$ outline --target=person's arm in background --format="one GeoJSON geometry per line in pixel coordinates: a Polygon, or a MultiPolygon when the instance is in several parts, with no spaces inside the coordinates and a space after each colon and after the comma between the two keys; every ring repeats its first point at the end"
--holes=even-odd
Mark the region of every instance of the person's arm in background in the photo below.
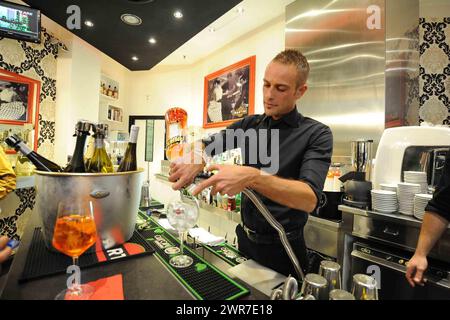
{"type": "Polygon", "coordinates": [[[448,222],[446,219],[435,213],[427,211],[424,216],[420,234],[416,250],[414,255],[407,264],[407,268],[406,277],[411,286],[413,287],[417,284],[423,286],[425,281],[423,274],[427,270],[428,266],[427,256],[438,240],[447,228],[448,222]]]}
{"type": "Polygon", "coordinates": [[[408,262],[407,266],[406,279],[413,288],[415,284],[424,285],[424,273],[428,267],[427,256],[438,240],[443,234],[450,220],[450,153],[448,151],[442,176],[441,178],[432,199],[428,204],[426,208],[425,213],[417,246],[413,257],[408,262]]]}

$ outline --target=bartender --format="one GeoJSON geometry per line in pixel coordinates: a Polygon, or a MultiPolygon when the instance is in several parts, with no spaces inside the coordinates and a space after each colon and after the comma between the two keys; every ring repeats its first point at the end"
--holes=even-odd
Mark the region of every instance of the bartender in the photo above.
{"type": "MultiPolygon", "coordinates": [[[[233,196],[247,188],[254,190],[275,218],[284,228],[291,245],[302,267],[303,271],[307,271],[308,263],[303,232],[309,213],[313,212],[317,207],[331,160],[332,150],[332,132],[326,125],[304,116],[297,111],[296,103],[305,93],[307,89],[306,83],[309,71],[309,65],[305,57],[297,50],[285,50],[277,55],[266,67],[263,82],[264,114],[248,116],[203,141],[202,147],[208,156],[213,156],[222,146],[224,151],[240,147],[243,154],[243,166],[231,165],[211,165],[207,170],[216,172],[212,177],[200,183],[193,191],[194,195],[211,186],[213,194],[217,192],[233,196]],[[270,167],[260,154],[270,154],[271,161],[270,167]],[[268,150],[260,151],[265,145],[268,150]],[[245,133],[239,136],[238,131],[245,133]]],[[[239,250],[251,259],[284,275],[296,275],[295,269],[285,251],[277,232],[268,223],[249,199],[243,195],[241,206],[242,225],[238,225],[236,229],[239,250]]],[[[184,156],[183,161],[171,163],[169,182],[175,182],[172,189],[177,190],[193,182],[196,175],[202,171],[205,163],[192,163],[196,149],[184,156]]]]}
{"type": "Polygon", "coordinates": [[[406,278],[412,287],[416,285],[423,286],[425,282],[424,273],[428,267],[427,256],[438,240],[442,236],[448,225],[450,220],[450,152],[448,152],[446,158],[442,176],[437,186],[432,198],[426,207],[418,243],[414,255],[407,264],[406,278]]]}

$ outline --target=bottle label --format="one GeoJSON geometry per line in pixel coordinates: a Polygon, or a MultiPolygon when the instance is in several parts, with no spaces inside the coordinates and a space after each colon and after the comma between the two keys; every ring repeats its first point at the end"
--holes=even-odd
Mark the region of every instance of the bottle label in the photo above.
{"type": "Polygon", "coordinates": [[[104,147],[104,143],[103,139],[95,139],[95,148],[100,149],[104,147]]]}
{"type": "Polygon", "coordinates": [[[173,123],[169,125],[169,140],[167,143],[168,147],[169,147],[176,144],[183,143],[184,141],[181,128],[179,124],[180,123],[173,123]]]}
{"type": "Polygon", "coordinates": [[[29,155],[32,151],[25,143],[21,142],[19,143],[18,144],[19,149],[25,156],[29,155]]]}
{"type": "Polygon", "coordinates": [[[139,126],[136,126],[134,124],[131,128],[130,137],[130,143],[137,143],[137,141],[139,130],[139,126]]]}

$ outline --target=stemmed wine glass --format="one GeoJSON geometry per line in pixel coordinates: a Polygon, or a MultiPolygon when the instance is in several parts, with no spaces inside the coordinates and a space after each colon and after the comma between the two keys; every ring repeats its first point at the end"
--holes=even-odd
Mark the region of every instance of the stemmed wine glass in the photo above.
{"type": "Polygon", "coordinates": [[[185,268],[189,266],[193,263],[193,258],[183,254],[183,243],[185,234],[187,230],[195,226],[199,215],[199,207],[198,200],[189,193],[186,189],[182,189],[180,192],[178,197],[170,202],[167,208],[167,217],[170,225],[178,231],[180,240],[180,254],[170,259],[169,263],[174,267],[179,268],[185,268]]]}
{"type": "MultiPolygon", "coordinates": [[[[73,199],[59,202],[57,217],[55,225],[52,243],[55,249],[73,258],[73,266],[78,266],[78,258],[81,255],[96,242],[97,236],[96,225],[94,219],[94,213],[92,201],[77,199],[73,199]]],[[[70,284],[68,288],[62,291],[56,296],[55,300],[87,300],[93,294],[94,290],[90,285],[80,285],[79,281],[75,281],[70,284]]]]}

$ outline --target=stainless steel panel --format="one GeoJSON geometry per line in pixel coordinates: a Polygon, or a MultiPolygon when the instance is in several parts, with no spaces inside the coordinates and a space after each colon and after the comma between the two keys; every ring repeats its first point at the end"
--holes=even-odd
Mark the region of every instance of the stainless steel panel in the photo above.
{"type": "Polygon", "coordinates": [[[362,138],[374,140],[374,152],[385,128],[386,108],[388,107],[390,125],[413,124],[414,112],[418,113],[418,38],[419,0],[319,0],[309,1],[297,0],[286,7],[286,48],[296,48],[303,52],[309,61],[311,70],[308,85],[309,89],[298,103],[299,111],[330,126],[334,135],[334,157],[350,156],[350,141],[362,138]],[[375,18],[379,18],[379,25],[373,24],[375,18]],[[412,120],[405,121],[405,116],[412,120]]]}
{"type": "Polygon", "coordinates": [[[338,246],[339,242],[338,240],[340,229],[340,224],[338,223],[315,217],[309,216],[307,224],[305,225],[304,232],[305,243],[308,248],[333,258],[338,258],[338,246]]]}
{"type": "Polygon", "coordinates": [[[393,243],[397,245],[411,249],[415,248],[420,231],[420,228],[408,227],[401,224],[379,220],[361,216],[354,216],[353,234],[365,238],[372,238],[393,243]]]}
{"type": "Polygon", "coordinates": [[[386,127],[413,125],[419,125],[419,32],[418,28],[419,20],[419,0],[386,0],[386,69],[385,73],[386,81],[386,127]]]}
{"type": "Polygon", "coordinates": [[[385,41],[384,20],[380,30],[368,30],[366,22],[368,18],[367,9],[370,5],[378,5],[382,11],[380,16],[384,17],[384,0],[334,0],[304,1],[298,0],[287,7],[286,14],[286,47],[300,49],[307,58],[310,64],[309,88],[298,104],[299,111],[330,126],[334,135],[334,155],[341,156],[351,155],[349,141],[361,138],[372,139],[377,144],[384,129],[384,116],[385,84],[384,80],[385,60],[385,41]]]}

